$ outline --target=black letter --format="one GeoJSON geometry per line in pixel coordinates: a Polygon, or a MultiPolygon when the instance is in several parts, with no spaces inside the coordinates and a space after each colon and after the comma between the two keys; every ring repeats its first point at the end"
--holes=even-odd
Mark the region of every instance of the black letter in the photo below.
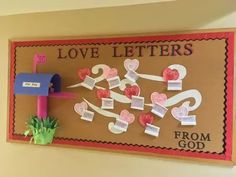
{"type": "Polygon", "coordinates": [[[70,58],[73,59],[75,59],[77,57],[78,53],[78,52],[75,48],[71,48],[68,53],[70,58]],[[73,54],[73,55],[72,56],[72,54],[73,54]]]}
{"type": "Polygon", "coordinates": [[[184,55],[188,56],[192,54],[193,53],[192,44],[190,43],[186,44],[184,46],[185,50],[186,49],[184,53],[184,55]]]}
{"type": "Polygon", "coordinates": [[[58,52],[59,56],[58,54],[58,59],[66,59],[67,56],[62,56],[62,48],[58,48],[58,52]]]}
{"type": "Polygon", "coordinates": [[[99,51],[97,47],[94,48],[91,48],[91,58],[98,58],[99,56],[98,50],[99,51]]]}
{"type": "Polygon", "coordinates": [[[159,45],[161,48],[160,52],[160,56],[169,56],[169,46],[167,45],[159,45]]]}
{"type": "Polygon", "coordinates": [[[121,54],[118,56],[117,54],[117,50],[118,46],[113,46],[113,57],[122,57],[124,56],[121,54]]]}

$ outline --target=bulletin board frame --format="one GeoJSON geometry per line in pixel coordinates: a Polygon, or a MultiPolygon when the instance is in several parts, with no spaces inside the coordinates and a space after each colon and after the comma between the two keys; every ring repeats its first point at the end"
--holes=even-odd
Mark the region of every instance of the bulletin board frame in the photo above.
{"type": "Polygon", "coordinates": [[[9,97],[9,110],[8,133],[7,141],[14,142],[28,143],[30,138],[26,137],[22,134],[18,134],[14,132],[15,116],[14,110],[15,100],[14,89],[16,57],[16,48],[19,47],[53,45],[63,45],[99,43],[101,44],[106,43],[118,43],[134,41],[151,41],[156,40],[175,41],[192,40],[192,41],[208,39],[227,39],[229,45],[228,45],[226,49],[228,57],[227,58],[225,76],[226,83],[225,84],[225,92],[226,92],[224,105],[226,105],[225,130],[225,150],[222,154],[212,153],[206,153],[168,148],[159,148],[142,145],[131,146],[124,143],[106,143],[97,141],[81,140],[75,140],[72,138],[55,137],[52,146],[79,147],[93,149],[101,149],[109,151],[117,151],[140,154],[173,157],[198,160],[204,161],[217,162],[225,164],[235,164],[235,127],[235,109],[233,106],[235,102],[234,94],[235,90],[235,76],[234,72],[235,62],[235,39],[236,29],[223,30],[204,30],[191,32],[175,33],[143,35],[114,37],[105,37],[93,38],[89,37],[85,39],[74,38],[66,39],[62,39],[58,38],[51,40],[46,39],[46,40],[41,39],[37,40],[12,40],[9,42],[10,50],[10,66],[9,97]]]}

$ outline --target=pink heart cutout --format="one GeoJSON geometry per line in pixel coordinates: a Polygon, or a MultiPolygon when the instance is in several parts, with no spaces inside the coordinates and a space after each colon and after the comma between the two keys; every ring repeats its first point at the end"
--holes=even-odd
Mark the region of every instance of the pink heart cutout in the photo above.
{"type": "Polygon", "coordinates": [[[164,105],[167,99],[167,98],[166,94],[155,92],[154,91],[151,95],[151,100],[153,104],[159,104],[164,105]]]}
{"type": "Polygon", "coordinates": [[[130,124],[134,122],[135,118],[134,114],[130,113],[128,112],[130,111],[123,109],[125,110],[122,110],[120,114],[120,118],[125,121],[129,123],[127,124],[130,124]]]}
{"type": "Polygon", "coordinates": [[[74,111],[80,115],[82,116],[85,109],[86,111],[88,108],[88,107],[87,103],[83,101],[84,102],[78,103],[77,102],[74,106],[74,111]]]}
{"type": "Polygon", "coordinates": [[[189,115],[188,114],[188,109],[186,107],[182,106],[178,107],[174,107],[171,111],[172,116],[176,119],[180,121],[181,121],[181,117],[189,115]]]}
{"type": "Polygon", "coordinates": [[[131,71],[136,71],[139,66],[139,61],[136,59],[126,59],[124,62],[124,66],[127,71],[133,70],[131,71]]]}
{"type": "Polygon", "coordinates": [[[105,78],[107,79],[112,78],[118,75],[118,70],[115,68],[105,68],[104,70],[104,74],[103,72],[105,78]]]}

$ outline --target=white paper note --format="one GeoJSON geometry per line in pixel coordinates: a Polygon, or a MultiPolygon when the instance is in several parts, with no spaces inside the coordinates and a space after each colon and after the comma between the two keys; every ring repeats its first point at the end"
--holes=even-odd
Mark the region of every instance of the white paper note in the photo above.
{"type": "Polygon", "coordinates": [[[120,119],[116,119],[116,121],[114,127],[116,129],[120,130],[124,132],[126,132],[128,128],[128,122],[125,121],[120,119]]]}
{"type": "Polygon", "coordinates": [[[117,76],[112,78],[107,79],[109,85],[109,89],[112,89],[120,86],[121,85],[120,78],[121,77],[117,76]]]}
{"type": "Polygon", "coordinates": [[[136,96],[132,96],[131,103],[131,108],[134,109],[140,110],[144,110],[144,97],[136,96]]]}
{"type": "Polygon", "coordinates": [[[82,86],[90,90],[93,90],[94,87],[96,82],[95,79],[92,78],[88,76],[87,75],[85,79],[81,84],[82,86]]]}
{"type": "Polygon", "coordinates": [[[127,71],[127,72],[125,76],[125,78],[126,78],[132,82],[134,82],[135,83],[139,76],[138,75],[135,71],[131,70],[127,71]]]}
{"type": "Polygon", "coordinates": [[[101,108],[104,109],[114,109],[114,100],[110,98],[102,98],[102,104],[101,108]]]}
{"type": "Polygon", "coordinates": [[[167,90],[170,91],[176,91],[174,90],[179,91],[177,90],[182,90],[182,80],[170,80],[169,79],[168,84],[167,90]]]}
{"type": "Polygon", "coordinates": [[[159,136],[160,128],[158,127],[147,123],[146,126],[145,133],[150,135],[153,136],[158,137],[159,136]]]}
{"type": "Polygon", "coordinates": [[[163,118],[168,110],[168,109],[160,104],[156,103],[153,105],[153,107],[151,111],[152,113],[160,117],[161,118],[163,118]]]}
{"type": "Polygon", "coordinates": [[[196,115],[189,115],[187,116],[183,116],[179,119],[181,119],[181,125],[188,126],[192,126],[197,125],[196,119],[196,115]]]}
{"type": "Polygon", "coordinates": [[[87,121],[92,122],[94,117],[94,112],[88,110],[84,110],[83,113],[83,115],[81,117],[82,120],[86,120],[87,121]]]}

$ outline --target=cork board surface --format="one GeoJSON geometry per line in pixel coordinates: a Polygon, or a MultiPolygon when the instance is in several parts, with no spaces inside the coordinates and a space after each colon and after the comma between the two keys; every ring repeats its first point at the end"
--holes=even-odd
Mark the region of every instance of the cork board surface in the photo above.
{"type": "MultiPolygon", "coordinates": [[[[37,97],[26,95],[14,95],[13,85],[15,76],[20,73],[32,73],[33,58],[36,53],[46,54],[47,60],[45,64],[38,65],[37,73],[58,73],[62,79],[62,90],[76,94],[75,99],[68,99],[48,98],[48,114],[58,119],[60,126],[57,131],[53,144],[60,144],[77,146],[98,147],[107,149],[147,153],[187,156],[210,159],[232,160],[232,140],[233,88],[234,32],[215,32],[213,33],[200,33],[154,36],[85,39],[30,41],[11,41],[11,67],[9,139],[27,141],[23,134],[25,128],[25,123],[31,115],[35,115],[37,111],[37,97]],[[158,137],[151,136],[144,133],[145,128],[139,124],[139,114],[150,112],[151,107],[145,106],[144,111],[131,109],[130,104],[114,101],[114,110],[107,110],[118,115],[124,108],[136,116],[134,122],[128,126],[128,131],[117,135],[108,130],[109,123],[116,122],[114,118],[107,117],[98,113],[89,107],[88,110],[95,112],[94,121],[88,122],[80,119],[81,116],[74,111],[74,105],[83,101],[84,98],[97,107],[101,107],[101,101],[96,96],[96,88],[90,90],[83,87],[67,88],[69,86],[81,82],[77,74],[79,68],[88,68],[92,69],[95,65],[104,64],[112,68],[117,68],[120,79],[125,79],[126,70],[123,63],[127,58],[136,59],[140,62],[136,73],[143,74],[162,76],[163,70],[174,63],[186,67],[187,73],[182,80],[182,91],[168,91],[166,82],[153,81],[142,77],[138,78],[137,83],[140,88],[140,96],[145,97],[145,103],[151,103],[150,95],[154,92],[164,93],[169,98],[190,90],[197,90],[202,98],[197,108],[189,112],[190,115],[196,115],[196,126],[181,126],[180,122],[173,117],[171,110],[175,107],[180,107],[184,102],[189,101],[191,107],[197,103],[193,95],[184,96],[175,104],[169,106],[166,115],[162,119],[155,115],[153,125],[160,127],[160,132],[158,137]]],[[[95,85],[109,88],[105,79],[95,85]]],[[[115,87],[112,91],[124,95],[124,91],[115,87]]],[[[90,77],[95,78],[102,75],[102,70],[97,74],[92,73],[90,77]]]]}

